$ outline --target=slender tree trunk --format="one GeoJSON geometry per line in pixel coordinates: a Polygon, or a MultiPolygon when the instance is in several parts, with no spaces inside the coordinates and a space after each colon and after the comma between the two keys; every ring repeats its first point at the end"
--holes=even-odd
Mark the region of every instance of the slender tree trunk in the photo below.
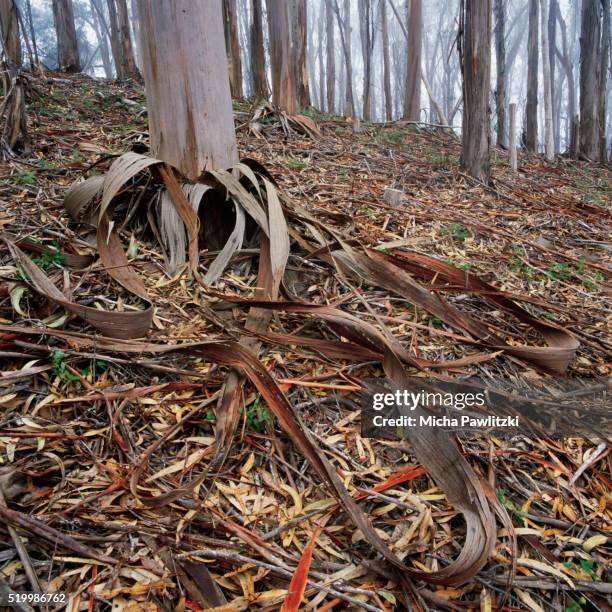
{"type": "Polygon", "coordinates": [[[112,62],[111,63],[110,53],[108,45],[108,41],[104,26],[100,21],[100,17],[94,4],[94,0],[90,0],[90,8],[94,29],[100,48],[100,54],[106,78],[111,79],[113,75],[112,62]]]}
{"type": "Polygon", "coordinates": [[[538,0],[529,0],[528,52],[527,87],[526,120],[525,145],[526,149],[530,151],[535,152],[537,148],[537,117],[538,95],[538,0]]]}
{"type": "Polygon", "coordinates": [[[511,169],[515,172],[517,171],[517,156],[516,111],[516,104],[512,102],[509,106],[509,112],[510,116],[509,121],[509,152],[511,169]]]}
{"type": "Polygon", "coordinates": [[[463,84],[463,115],[461,168],[471,176],[484,183],[488,183],[490,179],[489,140],[489,100],[490,78],[491,32],[491,0],[462,0],[462,5],[460,29],[463,84]]]}
{"type": "Polygon", "coordinates": [[[555,152],[559,151],[559,128],[557,116],[554,111],[558,97],[556,73],[556,57],[555,53],[557,30],[557,22],[558,0],[550,0],[549,6],[548,29],[548,42],[550,65],[551,96],[553,108],[553,133],[555,152]]]}
{"type": "Polygon", "coordinates": [[[420,104],[422,48],[422,0],[407,0],[408,11],[407,64],[405,87],[405,94],[404,119],[412,121],[419,121],[420,117],[420,104]]]}
{"type": "Polygon", "coordinates": [[[269,95],[267,83],[265,61],[264,40],[262,26],[262,4],[261,0],[251,0],[252,16],[252,20],[250,33],[251,51],[251,67],[253,94],[256,98],[266,99],[269,95]]]}
{"type": "Polygon", "coordinates": [[[600,60],[599,56],[601,11],[601,0],[582,0],[582,14],[580,44],[580,127],[579,132],[580,154],[589,159],[595,161],[599,158],[599,96],[598,92],[600,60]]]}
{"type": "Polygon", "coordinates": [[[371,0],[360,0],[359,10],[364,71],[363,98],[363,109],[362,113],[364,121],[370,121],[371,117],[371,87],[372,65],[372,51],[374,43],[373,31],[371,13],[371,0]]]}
{"type": "Polygon", "coordinates": [[[231,94],[233,98],[243,98],[242,79],[242,68],[238,35],[238,27],[235,0],[223,0],[224,34],[228,60],[230,85],[231,94]]]}
{"type": "Polygon", "coordinates": [[[115,0],[117,9],[117,22],[121,53],[121,61],[123,66],[122,71],[125,78],[135,78],[139,76],[135,61],[130,32],[130,23],[128,9],[126,0],[115,0]]]}
{"type": "Polygon", "coordinates": [[[599,89],[599,158],[601,162],[606,162],[608,158],[606,132],[606,99],[607,89],[608,69],[610,58],[610,39],[611,35],[610,12],[610,0],[602,0],[602,8],[603,10],[600,58],[599,89]]]}
{"type": "Polygon", "coordinates": [[[306,108],[311,105],[309,87],[307,63],[307,7],[306,0],[296,0],[295,33],[296,66],[295,70],[297,85],[297,97],[300,108],[306,108]]]}
{"type": "Polygon", "coordinates": [[[272,80],[273,102],[279,107],[290,115],[295,115],[297,111],[295,79],[293,72],[293,66],[290,39],[290,29],[287,0],[267,0],[268,25],[269,33],[272,80]]]}
{"type": "Polygon", "coordinates": [[[119,30],[115,0],[107,0],[107,6],[109,14],[109,35],[112,53],[115,66],[115,72],[117,79],[122,80],[128,78],[128,76],[124,70],[126,68],[122,58],[122,52],[123,52],[119,30]]]}
{"type": "Polygon", "coordinates": [[[567,38],[567,29],[566,24],[558,11],[558,16],[562,40],[562,54],[556,49],[557,56],[561,63],[564,69],[568,83],[567,89],[568,89],[567,127],[567,132],[566,137],[569,144],[572,138],[572,123],[576,114],[575,89],[575,84],[573,68],[567,38]]]}
{"type": "Polygon", "coordinates": [[[383,59],[383,77],[385,97],[385,116],[387,121],[391,121],[393,117],[393,103],[391,91],[390,59],[389,46],[389,36],[387,19],[386,0],[380,0],[381,23],[382,33],[383,59]]]}
{"type": "Polygon", "coordinates": [[[328,1],[325,5],[326,33],[326,82],[327,104],[327,112],[333,115],[335,106],[335,83],[336,79],[335,70],[335,48],[334,25],[332,4],[328,1]]]}
{"type": "Polygon", "coordinates": [[[324,14],[325,8],[321,2],[319,8],[319,17],[318,22],[319,26],[318,31],[318,47],[317,51],[318,57],[319,81],[319,109],[322,113],[325,109],[325,72],[323,52],[325,33],[325,23],[324,14]]]}
{"type": "Polygon", "coordinates": [[[52,3],[55,27],[57,36],[58,58],[58,65],[60,70],[67,72],[81,72],[81,67],[77,42],[73,11],[72,0],[53,0],[52,3]]]}
{"type": "Polygon", "coordinates": [[[350,0],[344,0],[344,5],[343,9],[344,17],[344,24],[340,14],[338,0],[333,0],[333,5],[341,40],[346,68],[346,80],[345,107],[344,111],[346,116],[350,117],[354,117],[354,100],[353,79],[351,49],[351,27],[350,4],[350,0]]]}
{"type": "Polygon", "coordinates": [[[496,138],[496,143],[498,147],[503,147],[505,143],[506,103],[506,68],[505,45],[505,4],[504,0],[494,0],[495,26],[496,72],[496,89],[495,93],[497,121],[496,138]]]}
{"type": "Polygon", "coordinates": [[[205,3],[182,0],[155,2],[148,0],[138,0],[143,68],[146,90],[150,134],[153,155],[175,166],[190,180],[196,180],[204,170],[227,168],[237,162],[237,152],[223,30],[221,0],[209,0],[205,3]]]}
{"type": "Polygon", "coordinates": [[[37,66],[39,65],[39,60],[37,43],[32,14],[31,4],[31,0],[25,0],[28,23],[29,28],[33,47],[34,59],[37,66]]]}
{"type": "Polygon", "coordinates": [[[553,115],[552,102],[551,75],[548,36],[548,0],[540,0],[541,22],[541,29],[542,35],[541,40],[543,71],[544,103],[545,119],[544,123],[545,127],[545,156],[548,161],[554,160],[554,151],[553,115]]]}

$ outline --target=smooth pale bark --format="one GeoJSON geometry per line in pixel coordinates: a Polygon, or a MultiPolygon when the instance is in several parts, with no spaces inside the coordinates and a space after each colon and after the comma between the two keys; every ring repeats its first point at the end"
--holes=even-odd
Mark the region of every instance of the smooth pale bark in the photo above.
{"type": "Polygon", "coordinates": [[[327,112],[333,115],[335,106],[335,83],[336,79],[335,70],[335,50],[334,27],[333,9],[331,3],[327,2],[325,6],[326,32],[326,83],[327,105],[327,112]]]}
{"type": "Polygon", "coordinates": [[[134,78],[139,76],[134,56],[130,31],[130,22],[127,4],[126,0],[115,0],[117,8],[117,23],[121,50],[122,72],[125,75],[124,78],[134,78]]]}
{"type": "Polygon", "coordinates": [[[72,72],[80,72],[81,68],[74,20],[72,0],[52,0],[52,4],[55,28],[57,37],[58,61],[58,66],[61,71],[72,72]]]}
{"type": "Polygon", "coordinates": [[[515,172],[517,171],[517,155],[516,112],[516,104],[512,102],[509,106],[509,152],[511,169],[515,172]]]}
{"type": "Polygon", "coordinates": [[[349,0],[345,0],[344,5],[344,22],[340,15],[338,0],[333,0],[332,6],[336,16],[346,68],[346,80],[345,107],[344,111],[346,116],[350,117],[354,116],[353,72],[352,74],[351,47],[350,33],[351,31],[350,18],[350,7],[349,0]]]}
{"type": "Polygon", "coordinates": [[[490,181],[489,138],[489,108],[491,37],[491,0],[463,0],[461,17],[463,94],[464,104],[463,110],[462,147],[460,164],[462,169],[472,177],[486,184],[490,181]]]}
{"type": "Polygon", "coordinates": [[[152,154],[178,168],[184,176],[191,180],[197,179],[204,170],[227,168],[238,160],[223,30],[221,0],[209,0],[205,3],[188,0],[163,1],[154,3],[149,0],[138,0],[143,70],[145,83],[152,154]]]}
{"type": "Polygon", "coordinates": [[[105,24],[101,24],[101,18],[94,2],[94,0],[90,0],[90,9],[93,27],[98,41],[103,66],[106,78],[110,80],[113,76],[113,70],[107,36],[105,28],[105,24]]]}
{"type": "Polygon", "coordinates": [[[606,99],[607,89],[608,69],[610,58],[610,39],[611,35],[610,12],[610,0],[602,0],[602,10],[603,8],[599,75],[599,160],[606,163],[608,155],[607,150],[606,127],[606,99]]]}
{"type": "Polygon", "coordinates": [[[404,119],[415,121],[420,119],[421,64],[422,46],[422,0],[407,0],[408,10],[407,65],[405,87],[405,94],[404,119]]]}
{"type": "Polygon", "coordinates": [[[370,121],[371,117],[371,91],[372,69],[372,53],[374,45],[374,30],[372,22],[371,9],[371,0],[359,0],[360,36],[361,34],[362,52],[364,69],[363,90],[363,105],[362,116],[365,121],[370,121]]]}
{"type": "Polygon", "coordinates": [[[504,0],[494,0],[495,29],[496,71],[496,88],[495,93],[497,122],[496,131],[496,143],[498,147],[503,147],[505,142],[505,126],[506,118],[505,114],[506,96],[506,74],[505,37],[505,11],[504,0]]]}
{"type": "Polygon", "coordinates": [[[390,59],[389,44],[389,36],[387,19],[386,0],[381,0],[380,4],[383,54],[383,79],[385,98],[385,116],[387,121],[391,121],[393,117],[393,103],[391,91],[390,59]]]}
{"type": "Polygon", "coordinates": [[[17,12],[17,7],[14,0],[0,0],[0,32],[5,53],[7,58],[15,67],[19,68],[22,64],[22,53],[17,12]]]}
{"type": "Polygon", "coordinates": [[[261,0],[251,0],[252,18],[250,33],[250,41],[251,51],[250,58],[251,64],[252,86],[254,97],[265,99],[269,95],[266,75],[264,43],[262,25],[262,4],[261,0]]]}
{"type": "Polygon", "coordinates": [[[294,44],[295,50],[295,68],[297,92],[297,100],[300,108],[306,108],[311,105],[307,64],[307,7],[306,0],[295,0],[295,40],[294,44]]]}
{"type": "Polygon", "coordinates": [[[580,41],[580,113],[579,150],[581,155],[596,162],[599,156],[599,63],[600,26],[601,16],[601,0],[583,0],[580,41]]]}
{"type": "Polygon", "coordinates": [[[548,35],[548,0],[540,0],[541,28],[542,35],[541,40],[543,71],[544,103],[544,109],[545,153],[546,159],[551,162],[554,158],[554,143],[553,120],[551,77],[548,35]]]}
{"type": "Polygon", "coordinates": [[[224,33],[229,70],[230,87],[232,98],[243,98],[242,81],[242,68],[238,35],[238,27],[235,0],[223,0],[224,33]]]}
{"type": "Polygon", "coordinates": [[[273,103],[290,115],[296,114],[297,110],[295,80],[293,72],[293,66],[290,39],[290,29],[287,0],[267,0],[268,25],[270,50],[272,81],[272,89],[273,103]]]}
{"type": "Polygon", "coordinates": [[[575,87],[574,73],[573,66],[567,40],[567,29],[566,24],[559,11],[557,14],[561,31],[562,43],[562,54],[556,47],[555,50],[558,58],[564,69],[568,83],[567,88],[568,103],[567,112],[567,131],[566,135],[567,141],[571,143],[572,135],[572,123],[576,114],[575,87]]]}
{"type": "Polygon", "coordinates": [[[525,144],[526,149],[535,153],[537,146],[537,117],[538,95],[538,0],[529,0],[528,50],[527,89],[527,99],[525,111],[526,115],[525,144]]]}
{"type": "Polygon", "coordinates": [[[559,151],[559,121],[554,109],[560,106],[560,100],[559,91],[557,86],[556,73],[556,57],[555,53],[557,30],[557,13],[559,9],[558,4],[558,0],[550,0],[549,4],[548,27],[548,43],[550,63],[550,71],[551,95],[553,110],[553,133],[555,152],[559,151]]]}

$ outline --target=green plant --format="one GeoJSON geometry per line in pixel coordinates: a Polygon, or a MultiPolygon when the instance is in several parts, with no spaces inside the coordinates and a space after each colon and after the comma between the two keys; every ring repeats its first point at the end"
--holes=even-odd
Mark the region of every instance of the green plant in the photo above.
{"type": "Polygon", "coordinates": [[[263,432],[267,423],[271,421],[271,414],[267,406],[261,406],[261,396],[258,395],[256,399],[245,407],[241,408],[241,414],[245,415],[247,429],[253,429],[258,432],[263,432]]]}
{"type": "Polygon", "coordinates": [[[70,383],[80,381],[79,377],[71,372],[67,367],[64,361],[65,354],[59,350],[53,352],[51,360],[52,366],[51,372],[66,383],[70,383]]]}
{"type": "Polygon", "coordinates": [[[519,521],[524,521],[526,513],[519,508],[517,508],[513,502],[507,497],[508,493],[509,493],[507,489],[503,488],[496,488],[496,495],[499,500],[506,509],[519,521]]]}
{"type": "Polygon", "coordinates": [[[36,175],[35,171],[31,170],[32,171],[25,171],[14,175],[15,183],[22,185],[31,185],[35,184],[36,180],[36,175]]]}
{"type": "Polygon", "coordinates": [[[295,169],[304,169],[308,167],[309,163],[306,161],[301,160],[292,158],[288,158],[287,163],[289,166],[295,169]]]}
{"type": "Polygon", "coordinates": [[[99,111],[99,108],[97,104],[93,101],[89,99],[85,99],[83,102],[83,108],[84,108],[90,111],[99,111]]]}
{"type": "Polygon", "coordinates": [[[403,130],[394,130],[390,131],[384,133],[385,140],[392,142],[397,143],[398,143],[402,141],[404,137],[404,134],[403,130]]]}
{"type": "Polygon", "coordinates": [[[565,262],[555,262],[548,268],[547,273],[548,276],[553,279],[569,280],[573,278],[573,273],[569,264],[565,262]]]}
{"type": "Polygon", "coordinates": [[[459,223],[452,223],[442,227],[439,232],[440,236],[450,236],[451,238],[460,242],[464,242],[469,235],[469,231],[463,224],[459,223]]]}

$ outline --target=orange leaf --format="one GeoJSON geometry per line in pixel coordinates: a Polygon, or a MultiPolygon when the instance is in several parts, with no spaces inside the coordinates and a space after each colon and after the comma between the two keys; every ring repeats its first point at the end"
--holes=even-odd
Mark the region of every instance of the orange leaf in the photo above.
{"type": "Polygon", "coordinates": [[[316,528],[303,552],[293,577],[289,586],[289,592],[285,598],[280,612],[298,612],[308,579],[308,574],[311,563],[314,546],[319,530],[316,528]]]}

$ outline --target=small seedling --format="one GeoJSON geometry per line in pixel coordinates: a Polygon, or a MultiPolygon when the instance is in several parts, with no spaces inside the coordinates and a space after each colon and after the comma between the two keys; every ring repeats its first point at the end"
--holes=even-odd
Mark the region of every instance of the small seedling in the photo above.
{"type": "Polygon", "coordinates": [[[288,158],[287,162],[289,166],[295,169],[304,169],[308,167],[308,162],[301,160],[292,158],[288,158]]]}
{"type": "Polygon", "coordinates": [[[246,429],[253,429],[260,433],[264,431],[267,423],[271,421],[271,415],[267,406],[261,406],[261,396],[258,396],[252,403],[241,409],[241,414],[246,414],[246,429]]]}
{"type": "Polygon", "coordinates": [[[22,185],[31,185],[35,184],[36,180],[36,175],[35,171],[25,171],[14,175],[15,183],[22,185]]]}
{"type": "Polygon", "coordinates": [[[64,359],[65,354],[59,350],[53,352],[51,360],[52,366],[51,372],[66,383],[78,382],[80,379],[77,375],[73,374],[66,366],[64,359]]]}
{"type": "Polygon", "coordinates": [[[450,236],[454,240],[461,242],[465,242],[466,239],[469,235],[469,231],[463,224],[459,223],[452,223],[442,227],[439,233],[442,236],[450,236]]]}

